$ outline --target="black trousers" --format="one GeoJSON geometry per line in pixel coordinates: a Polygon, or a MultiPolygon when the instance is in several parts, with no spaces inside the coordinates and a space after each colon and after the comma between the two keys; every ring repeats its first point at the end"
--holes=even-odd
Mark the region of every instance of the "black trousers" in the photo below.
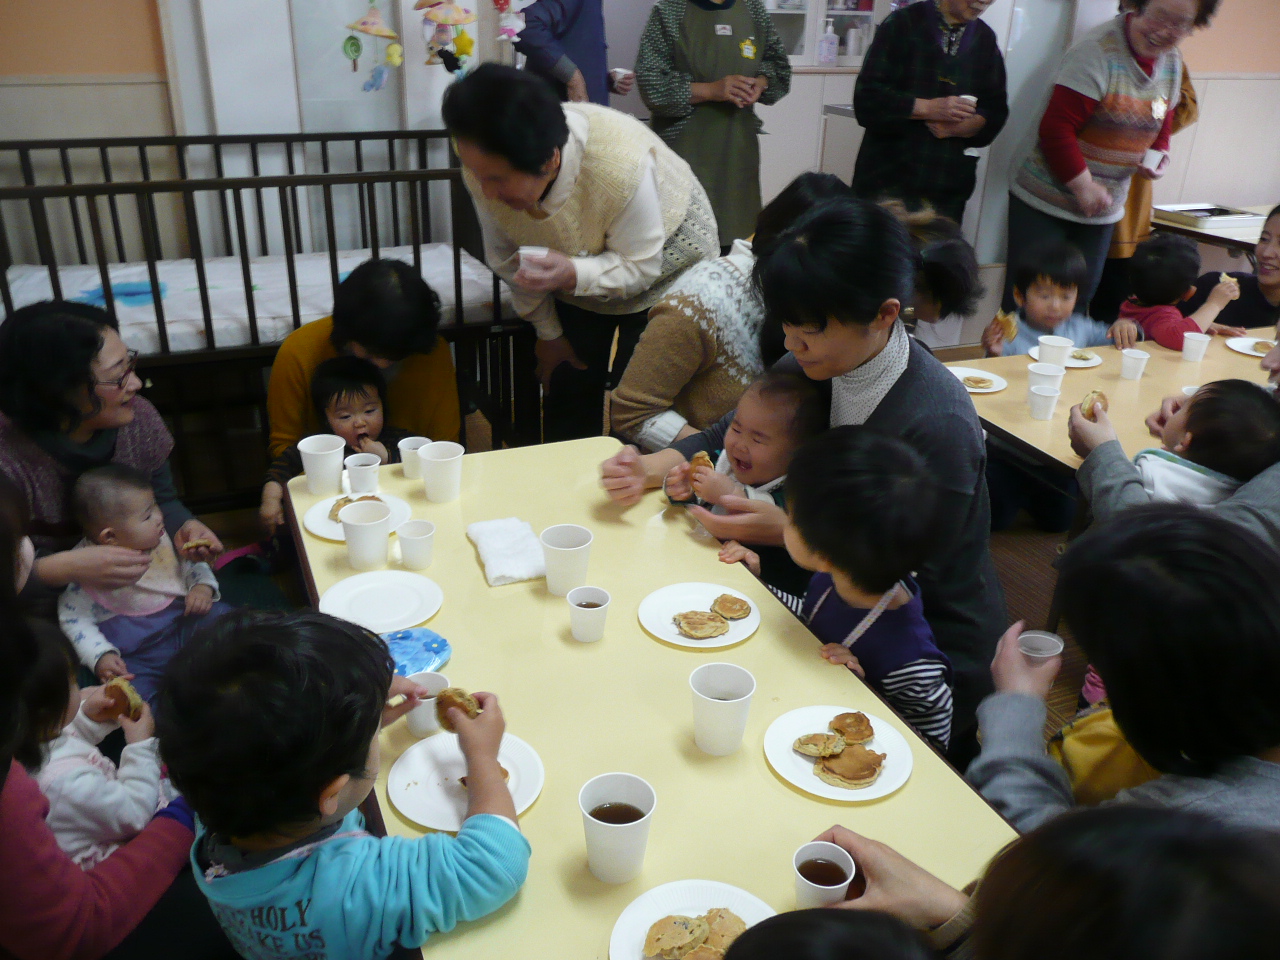
{"type": "Polygon", "coordinates": [[[1084,256],[1088,270],[1085,282],[1079,289],[1075,313],[1089,314],[1088,308],[1100,281],[1115,224],[1089,225],[1058,218],[1035,209],[1010,193],[1009,197],[1006,272],[1002,308],[1011,311],[1017,308],[1012,295],[1014,270],[1019,258],[1038,243],[1050,240],[1064,240],[1076,246],[1084,256]]]}
{"type": "Polygon", "coordinates": [[[566,337],[586,369],[580,370],[565,362],[553,371],[549,390],[543,396],[544,440],[550,442],[603,435],[604,393],[619,383],[647,321],[647,312],[619,315],[595,313],[558,300],[557,313],[566,337]],[[610,366],[610,357],[616,331],[618,335],[617,349],[610,366]]]}

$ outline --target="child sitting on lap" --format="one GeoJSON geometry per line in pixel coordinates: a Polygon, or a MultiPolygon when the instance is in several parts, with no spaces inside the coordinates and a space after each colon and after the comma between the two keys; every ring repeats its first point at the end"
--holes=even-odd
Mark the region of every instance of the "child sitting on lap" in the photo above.
{"type": "Polygon", "coordinates": [[[36,658],[22,686],[23,735],[13,754],[33,775],[50,805],[46,820],[61,849],[82,868],[88,871],[145,828],[165,800],[157,741],[150,709],[145,707],[136,722],[123,715],[117,722],[113,703],[98,686],[81,691],[75,679],[75,654],[66,640],[49,623],[32,622],[36,638],[36,658]],[[123,728],[126,742],[118,767],[99,752],[96,745],[119,726],[123,728]]]}
{"type": "MultiPolygon", "coordinates": [[[[311,397],[319,422],[327,424],[331,432],[345,440],[344,457],[358,453],[377,454],[383,464],[400,462],[399,441],[411,435],[402,429],[385,426],[387,411],[385,378],[376,366],[366,359],[343,355],[323,361],[317,367],[311,381],[311,397]]],[[[303,473],[301,454],[294,443],[269,466],[260,504],[260,521],[272,536],[284,522],[283,499],[284,489],[290,479],[303,473]]]]}
{"type": "Polygon", "coordinates": [[[1222,309],[1240,296],[1240,284],[1231,276],[1217,283],[1201,307],[1187,317],[1177,307],[1196,293],[1195,283],[1200,269],[1200,256],[1195,243],[1187,238],[1165,233],[1157,233],[1136,248],[1129,265],[1132,296],[1121,305],[1119,317],[1140,324],[1147,338],[1169,349],[1182,350],[1184,333],[1203,333],[1241,337],[1246,331],[1242,328],[1225,326],[1214,322],[1222,309]]]}
{"type": "Polygon", "coordinates": [[[72,583],[61,595],[58,605],[59,621],[82,663],[104,682],[118,676],[129,678],[143,699],[151,702],[168,661],[201,622],[220,616],[232,608],[220,601],[217,581],[209,565],[180,556],[164,529],[164,521],[148,477],[132,468],[114,463],[84,472],[73,487],[72,508],[86,537],[80,545],[97,544],[122,547],[150,554],[150,567],[134,585],[112,589],[95,588],[72,583]]]}
{"type": "Polygon", "coordinates": [[[158,734],[171,777],[200,818],[192,855],[197,881],[233,945],[247,958],[325,957],[329,960],[372,960],[387,957],[399,946],[417,948],[434,933],[493,912],[513,896],[526,878],[530,847],[515,823],[516,812],[497,755],[505,724],[496,696],[476,694],[483,712],[471,720],[455,707],[450,714],[467,767],[468,814],[456,836],[433,832],[414,840],[369,835],[358,807],[372,789],[379,767],[379,729],[393,714],[386,701],[393,693],[408,692],[409,701],[398,712],[414,706],[420,689],[393,675],[393,662],[381,638],[354,624],[314,612],[273,613],[242,611],[202,631],[173,659],[158,705],[158,734]]]}

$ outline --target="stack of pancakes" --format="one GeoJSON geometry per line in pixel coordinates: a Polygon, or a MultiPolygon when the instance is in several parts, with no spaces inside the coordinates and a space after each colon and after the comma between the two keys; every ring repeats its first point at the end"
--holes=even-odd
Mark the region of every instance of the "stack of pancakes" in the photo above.
{"type": "Polygon", "coordinates": [[[722,594],[714,600],[709,611],[690,611],[676,614],[672,617],[679,634],[692,639],[708,639],[728,633],[729,621],[743,619],[750,615],[752,608],[746,600],[730,594],[722,594]]]}
{"type": "Polygon", "coordinates": [[[862,712],[846,712],[836,716],[829,723],[830,732],[805,735],[794,741],[793,749],[806,756],[814,757],[814,775],[828,784],[844,788],[855,789],[868,786],[878,778],[886,755],[869,750],[864,744],[874,739],[874,731],[867,717],[862,712]]]}
{"type": "Polygon", "coordinates": [[[726,908],[713,908],[700,917],[673,915],[665,917],[655,922],[648,931],[643,950],[645,957],[661,956],[665,960],[720,960],[729,947],[746,929],[744,921],[726,908]]]}

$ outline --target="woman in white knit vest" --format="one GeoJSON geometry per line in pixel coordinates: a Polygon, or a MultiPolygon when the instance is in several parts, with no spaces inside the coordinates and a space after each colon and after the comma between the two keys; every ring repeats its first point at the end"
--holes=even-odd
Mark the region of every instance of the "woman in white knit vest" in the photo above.
{"type": "Polygon", "coordinates": [[[717,228],[707,195],[687,164],[644,125],[628,115],[592,104],[560,103],[552,89],[537,75],[487,63],[447,90],[442,112],[463,168],[464,180],[476,206],[489,266],[511,286],[515,310],[537,330],[537,372],[543,386],[544,439],[550,442],[603,433],[603,392],[619,379],[643,330],[648,311],[687,268],[719,253],[717,228]],[[523,246],[547,247],[545,256],[519,256],[523,246]]]}

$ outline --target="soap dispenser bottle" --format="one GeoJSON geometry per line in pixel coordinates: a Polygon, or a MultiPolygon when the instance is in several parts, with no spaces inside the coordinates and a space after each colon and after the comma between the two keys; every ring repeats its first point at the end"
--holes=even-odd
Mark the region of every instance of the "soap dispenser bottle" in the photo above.
{"type": "Polygon", "coordinates": [[[826,22],[825,31],[818,41],[817,52],[817,61],[821,64],[834,64],[838,61],[839,45],[839,39],[834,31],[832,18],[828,18],[826,22]]]}

